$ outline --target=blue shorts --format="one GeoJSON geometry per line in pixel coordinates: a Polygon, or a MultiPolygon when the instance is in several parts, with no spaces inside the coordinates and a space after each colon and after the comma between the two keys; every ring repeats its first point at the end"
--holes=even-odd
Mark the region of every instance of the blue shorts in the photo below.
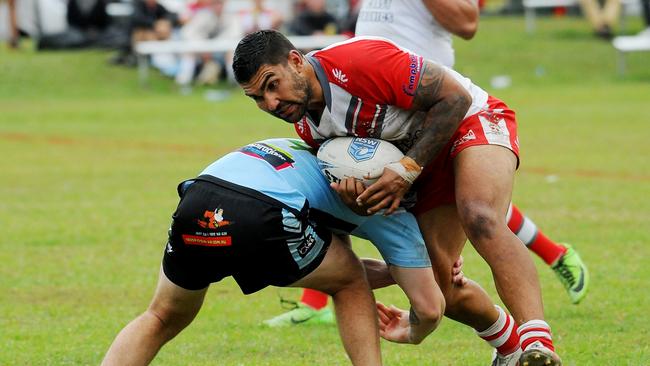
{"type": "Polygon", "coordinates": [[[379,214],[368,217],[366,221],[352,232],[352,235],[366,239],[372,242],[380,252],[385,262],[397,266],[409,268],[422,268],[431,266],[427,249],[415,218],[412,214],[400,209],[399,211],[389,216],[384,216],[379,214]]]}

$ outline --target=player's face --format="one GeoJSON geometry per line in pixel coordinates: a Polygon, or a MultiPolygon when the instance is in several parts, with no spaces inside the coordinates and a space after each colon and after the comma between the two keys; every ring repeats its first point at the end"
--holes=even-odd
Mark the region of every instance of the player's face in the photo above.
{"type": "Polygon", "coordinates": [[[307,110],[308,104],[311,98],[312,94],[307,81],[303,76],[287,64],[288,65],[263,65],[248,83],[241,84],[245,94],[255,100],[256,103],[259,108],[273,115],[290,123],[296,123],[303,117],[307,110]]]}

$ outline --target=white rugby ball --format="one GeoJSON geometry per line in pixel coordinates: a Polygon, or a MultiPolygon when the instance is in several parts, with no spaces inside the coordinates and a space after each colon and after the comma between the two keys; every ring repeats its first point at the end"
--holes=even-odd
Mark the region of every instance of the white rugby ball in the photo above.
{"type": "Polygon", "coordinates": [[[322,144],[317,153],[318,163],[321,171],[329,181],[338,183],[339,181],[348,177],[352,177],[361,180],[367,186],[375,182],[378,179],[364,179],[371,172],[382,171],[385,166],[391,163],[399,161],[404,155],[400,150],[388,141],[371,138],[347,137],[337,137],[327,140],[322,144]]]}

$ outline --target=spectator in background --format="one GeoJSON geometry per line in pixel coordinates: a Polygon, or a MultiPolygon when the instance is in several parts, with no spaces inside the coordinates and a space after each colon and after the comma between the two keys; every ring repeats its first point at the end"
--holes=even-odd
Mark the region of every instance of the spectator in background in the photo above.
{"type": "Polygon", "coordinates": [[[9,25],[9,31],[8,44],[10,48],[18,48],[20,36],[17,23],[16,12],[16,4],[15,0],[7,0],[8,7],[9,25]]]}
{"type": "Polygon", "coordinates": [[[284,21],[282,15],[270,8],[265,6],[264,0],[252,0],[252,7],[239,12],[240,23],[244,34],[252,33],[258,30],[269,29],[273,29],[278,30],[282,25],[284,21]]]}
{"type": "Polygon", "coordinates": [[[326,9],[326,0],[302,0],[299,5],[299,9],[294,19],[289,25],[289,32],[293,34],[303,36],[325,34],[332,35],[338,33],[337,19],[330,13],[326,9]]]}
{"type": "Polygon", "coordinates": [[[593,29],[595,36],[609,41],[613,36],[613,29],[616,25],[620,16],[621,6],[620,0],[604,0],[602,8],[598,0],[579,0],[580,6],[583,13],[591,25],[593,29]]]}
{"type": "Polygon", "coordinates": [[[40,8],[35,18],[35,33],[37,37],[37,46],[38,50],[47,49],[64,49],[86,47],[114,48],[121,47],[128,42],[127,34],[113,25],[113,20],[108,14],[106,8],[109,0],[68,0],[66,10],[67,28],[61,31],[48,34],[42,32],[41,22],[50,16],[42,7],[47,1],[34,0],[35,6],[40,8]]]}
{"type": "Polygon", "coordinates": [[[362,3],[362,0],[349,0],[347,12],[340,20],[338,29],[340,34],[350,37],[355,37],[355,30],[357,21],[362,3]]]}
{"type": "MultiPolygon", "coordinates": [[[[227,39],[237,39],[244,35],[237,17],[228,16],[224,15],[225,0],[199,0],[188,7],[188,11],[181,14],[179,21],[181,22],[180,39],[186,41],[196,41],[220,38],[227,39]]],[[[181,56],[178,72],[175,77],[176,83],[183,87],[188,87],[194,79],[195,70],[198,64],[201,63],[201,69],[195,80],[200,84],[214,84],[222,75],[223,66],[215,60],[215,55],[230,69],[229,65],[232,63],[232,52],[219,55],[208,53],[199,55],[191,54],[185,54],[181,56]]]]}
{"type": "Polygon", "coordinates": [[[177,20],[176,15],[170,12],[161,4],[156,0],[136,0],[134,4],[134,10],[129,23],[129,34],[130,42],[121,49],[116,57],[111,59],[111,63],[118,64],[123,64],[131,66],[135,65],[135,56],[133,53],[133,48],[136,43],[143,41],[165,40],[170,38],[174,26],[177,20]]]}
{"type": "Polygon", "coordinates": [[[71,0],[68,2],[67,15],[67,20],[69,25],[77,28],[83,31],[90,32],[101,31],[107,28],[110,22],[110,19],[106,11],[107,0],[71,0]]]}
{"type": "Polygon", "coordinates": [[[141,41],[164,40],[170,38],[173,27],[176,21],[176,16],[170,12],[161,4],[156,0],[137,0],[135,4],[134,13],[132,17],[132,31],[131,38],[133,43],[141,41]]]}

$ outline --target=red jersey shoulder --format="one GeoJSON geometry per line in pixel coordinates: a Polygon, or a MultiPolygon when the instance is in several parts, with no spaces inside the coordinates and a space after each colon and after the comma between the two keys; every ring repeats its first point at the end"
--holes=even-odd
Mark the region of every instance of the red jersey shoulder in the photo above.
{"type": "Polygon", "coordinates": [[[377,38],[357,38],[328,47],[313,54],[320,62],[327,76],[329,82],[340,86],[351,94],[378,104],[395,105],[402,108],[409,108],[417,86],[422,68],[423,60],[420,56],[407,52],[388,40],[377,38]]]}

